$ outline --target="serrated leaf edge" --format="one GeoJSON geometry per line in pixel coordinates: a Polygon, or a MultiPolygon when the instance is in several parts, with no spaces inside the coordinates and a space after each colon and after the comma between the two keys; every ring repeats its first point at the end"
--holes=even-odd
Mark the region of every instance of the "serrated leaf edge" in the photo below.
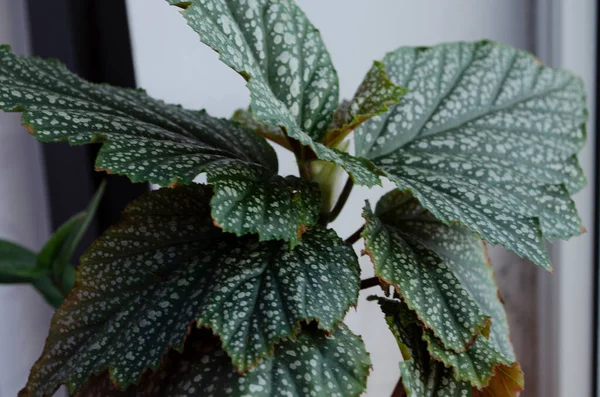
{"type": "MultiPolygon", "coordinates": [[[[387,279],[375,273],[376,276],[381,284],[385,286],[392,286],[397,294],[399,295],[409,308],[411,310],[415,313],[421,324],[427,329],[431,331],[443,346],[443,342],[438,338],[434,329],[429,326],[419,314],[418,310],[405,300],[404,296],[397,283],[387,279]]],[[[491,326],[491,316],[485,314],[483,323],[474,329],[472,337],[464,346],[463,350],[449,349],[457,354],[465,353],[473,344],[478,336],[489,334],[489,330],[491,326]]],[[[375,261],[371,251],[365,245],[365,249],[361,250],[361,254],[369,257],[371,262],[375,266],[375,261]]],[[[363,211],[363,217],[368,225],[370,218],[363,211]]],[[[366,232],[364,229],[360,236],[367,240],[366,232]]],[[[370,204],[367,202],[368,208],[370,208],[370,204]]]]}
{"type": "MultiPolygon", "coordinates": [[[[267,354],[259,356],[251,366],[247,366],[242,371],[232,360],[232,365],[240,375],[244,375],[253,369],[265,359],[273,355],[276,345],[285,339],[294,340],[301,334],[302,328],[302,324],[308,324],[315,322],[319,330],[330,336],[342,322],[349,310],[357,305],[360,291],[360,267],[357,266],[359,274],[358,281],[356,287],[357,293],[352,304],[348,305],[344,312],[339,319],[335,320],[330,328],[323,327],[320,319],[316,318],[309,319],[305,317],[295,320],[293,329],[290,335],[277,338],[275,342],[269,344],[267,354]]],[[[182,352],[185,343],[191,332],[194,327],[209,329],[221,341],[224,352],[231,358],[229,354],[223,346],[223,342],[220,335],[213,329],[212,325],[200,322],[197,318],[191,320],[188,325],[186,333],[180,343],[165,347],[160,359],[153,363],[148,364],[146,371],[142,372],[134,381],[126,383],[116,381],[113,375],[113,368],[110,364],[101,370],[96,372],[92,372],[88,374],[88,383],[91,376],[97,376],[108,370],[110,380],[117,389],[125,391],[128,386],[138,383],[147,370],[157,371],[164,356],[172,349],[182,352]]],[[[73,288],[66,297],[60,307],[71,302],[70,298],[80,289],[81,280],[80,267],[76,269],[75,283],[73,288]]],[[[54,393],[62,384],[68,387],[70,393],[75,393],[77,390],[71,382],[67,379],[56,385],[52,393],[54,393]]],[[[32,395],[28,387],[29,379],[27,384],[19,393],[19,397],[27,397],[32,395]]],[[[120,225],[128,221],[129,215],[124,212],[120,220],[116,225],[120,225]]],[[[42,358],[41,355],[31,368],[30,373],[32,373],[42,358]]],[[[102,237],[99,237],[87,250],[92,250],[102,237]]],[[[140,200],[153,192],[149,192],[134,200],[134,202],[140,200]]],[[[51,331],[55,326],[55,319],[53,316],[50,326],[51,331]]],[[[45,340],[44,351],[46,344],[50,337],[49,333],[45,340]]]]}

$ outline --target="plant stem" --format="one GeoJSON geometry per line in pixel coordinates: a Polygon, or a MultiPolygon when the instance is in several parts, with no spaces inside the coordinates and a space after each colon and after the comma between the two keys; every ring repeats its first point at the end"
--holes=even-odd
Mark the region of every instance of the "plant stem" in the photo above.
{"type": "Polygon", "coordinates": [[[379,279],[376,277],[372,277],[370,278],[361,280],[360,284],[360,288],[361,290],[366,289],[380,285],[379,284],[379,279]]]}
{"type": "Polygon", "coordinates": [[[361,233],[362,233],[364,229],[364,225],[360,228],[345,240],[346,243],[351,245],[358,241],[361,237],[361,233]]]}
{"type": "Polygon", "coordinates": [[[306,155],[304,146],[298,141],[294,139],[288,138],[288,142],[290,143],[291,151],[294,153],[298,167],[300,176],[303,179],[311,180],[309,161],[308,163],[305,159],[306,155]]]}
{"type": "Polygon", "coordinates": [[[349,197],[354,185],[354,183],[351,177],[348,178],[340,194],[336,203],[333,208],[329,213],[327,217],[327,222],[332,222],[338,217],[345,205],[349,197]]]}
{"type": "Polygon", "coordinates": [[[399,379],[397,384],[393,392],[391,397],[407,397],[406,392],[402,383],[402,379],[399,379]]]}

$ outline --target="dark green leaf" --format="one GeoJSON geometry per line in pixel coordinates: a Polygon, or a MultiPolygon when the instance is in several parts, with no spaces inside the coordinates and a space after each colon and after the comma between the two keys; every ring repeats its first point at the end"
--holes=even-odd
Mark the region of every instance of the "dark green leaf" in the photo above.
{"type": "Polygon", "coordinates": [[[241,235],[258,233],[261,240],[273,240],[283,238],[290,241],[292,247],[298,244],[303,233],[306,229],[317,222],[321,200],[321,195],[318,184],[291,176],[286,177],[274,176],[268,181],[262,181],[252,168],[243,168],[231,167],[226,169],[213,171],[211,181],[216,187],[214,196],[211,202],[212,216],[217,221],[217,225],[225,231],[241,235]]]}
{"type": "Polygon", "coordinates": [[[198,184],[151,192],[129,205],[120,224],[107,230],[82,257],[75,288],[54,316],[44,352],[34,367],[27,386],[34,395],[50,394],[62,382],[74,391],[86,383],[89,375],[110,368],[112,378],[123,387],[136,382],[147,367],[157,368],[162,357],[172,346],[180,350],[191,323],[211,328],[223,341],[223,349],[232,357],[233,365],[241,372],[247,371],[272,353],[273,345],[283,338],[294,338],[299,331],[301,322],[316,320],[320,329],[332,332],[350,306],[356,304],[359,284],[359,268],[355,253],[332,231],[317,227],[306,232],[300,244],[291,252],[286,242],[258,242],[255,237],[239,237],[222,232],[212,225],[209,204],[211,190],[198,184]]]}
{"type": "Polygon", "coordinates": [[[185,8],[183,14],[192,28],[199,34],[202,41],[219,53],[221,60],[249,80],[248,86],[252,96],[252,108],[258,119],[272,125],[281,125],[290,130],[300,130],[317,142],[323,137],[338,103],[338,78],[330,57],[317,29],[312,25],[294,1],[286,0],[231,1],[219,0],[195,0],[189,1],[169,0],[169,3],[185,8]]]}
{"type": "MultiPolygon", "coordinates": [[[[236,201],[233,209],[228,205],[232,202],[220,199],[214,203],[215,221],[229,231],[241,230],[245,233],[260,233],[272,218],[256,216],[257,205],[246,208],[240,206],[280,198],[284,202],[271,202],[272,206],[291,209],[292,213],[283,215],[288,221],[311,222],[318,216],[318,202],[310,207],[295,208],[295,201],[304,204],[305,200],[298,200],[289,191],[310,185],[297,182],[292,183],[277,176],[277,159],[274,151],[263,138],[236,123],[211,117],[203,111],[191,111],[150,98],[144,92],[88,83],[74,75],[58,62],[15,56],[7,46],[0,46],[0,109],[7,111],[23,111],[22,123],[42,142],[53,142],[67,140],[72,144],[104,142],[96,162],[97,169],[128,176],[134,182],[148,181],[162,185],[173,183],[189,183],[201,172],[207,173],[209,183],[214,184],[218,197],[222,198],[232,184],[244,178],[246,191],[240,193],[239,186],[235,194],[244,197],[243,202],[236,201]],[[236,215],[243,227],[236,227],[227,220],[236,215]],[[267,189],[273,194],[267,198],[260,194],[267,189]]],[[[312,224],[297,223],[286,227],[270,229],[263,239],[285,239],[297,243],[299,230],[312,224]]],[[[314,188],[310,187],[300,196],[312,198],[308,201],[319,201],[314,188]]]]}
{"type": "Polygon", "coordinates": [[[408,87],[409,93],[387,113],[367,121],[356,130],[356,154],[372,160],[402,190],[408,190],[439,219],[447,223],[461,223],[493,244],[499,244],[547,269],[550,265],[542,239],[565,238],[579,234],[581,223],[569,194],[580,189],[586,183],[575,156],[585,142],[585,125],[587,114],[582,81],[567,72],[543,67],[529,54],[495,42],[444,44],[429,48],[401,48],[387,55],[383,62],[390,78],[395,84],[408,87]]]}
{"type": "Polygon", "coordinates": [[[376,214],[388,228],[392,228],[398,233],[430,250],[443,259],[449,270],[473,299],[481,311],[492,317],[492,326],[489,338],[496,346],[500,353],[508,359],[514,362],[514,353],[509,338],[509,329],[503,305],[498,298],[498,290],[495,280],[493,269],[488,260],[484,244],[477,236],[464,227],[458,226],[449,227],[433,217],[431,213],[422,207],[416,199],[409,194],[395,190],[383,196],[378,203],[376,209],[376,214]]]}
{"type": "Polygon", "coordinates": [[[143,91],[125,89],[88,83],[74,75],[58,62],[15,56],[6,45],[0,48],[0,108],[6,111],[24,111],[23,122],[38,139],[44,142],[67,140],[73,144],[83,144],[93,142],[107,142],[101,149],[96,166],[114,173],[127,175],[134,181],[148,181],[164,185],[174,182],[188,183],[201,172],[224,167],[231,164],[245,165],[249,167],[261,166],[266,174],[276,169],[276,156],[264,140],[224,120],[212,118],[204,112],[191,111],[150,98],[143,91]]]}
{"type": "Polygon", "coordinates": [[[451,369],[447,368],[441,363],[432,360],[427,350],[427,345],[422,339],[423,330],[417,317],[403,302],[380,298],[376,298],[386,316],[386,322],[399,343],[404,360],[400,365],[402,383],[409,396],[413,397],[466,397],[471,395],[471,385],[463,381],[457,381],[454,377],[451,369]]]}
{"type": "Polygon", "coordinates": [[[441,362],[449,368],[454,369],[454,376],[460,380],[465,381],[478,388],[481,389],[487,386],[494,375],[496,368],[503,366],[508,368],[513,365],[513,360],[503,356],[496,346],[482,335],[478,336],[474,344],[465,352],[458,354],[448,350],[432,335],[430,331],[425,331],[422,336],[427,343],[430,354],[434,359],[441,362]]]}
{"type": "Polygon", "coordinates": [[[41,265],[36,254],[29,250],[16,244],[6,241],[0,239],[0,284],[13,283],[28,283],[34,286],[47,302],[54,307],[58,307],[64,298],[64,293],[54,282],[51,277],[51,268],[41,265]]]}
{"type": "Polygon", "coordinates": [[[94,196],[91,202],[86,210],[76,215],[62,225],[50,238],[38,255],[38,263],[45,268],[50,269],[52,276],[59,281],[62,286],[64,296],[72,289],[74,282],[74,271],[70,262],[75,251],[93,219],[105,189],[105,181],[103,181],[94,196]]]}
{"type": "MultiPolygon", "coordinates": [[[[60,306],[69,290],[64,290],[62,285],[67,283],[70,279],[65,278],[64,283],[60,279],[61,284],[56,283],[48,273],[30,281],[31,283],[36,289],[52,307],[57,308],[60,306]]],[[[67,274],[71,274],[75,272],[71,266],[71,270],[67,270],[67,274]]]]}
{"type": "Polygon", "coordinates": [[[37,266],[36,257],[35,253],[17,244],[4,240],[0,240],[0,283],[28,283],[46,273],[47,271],[37,266]]]}
{"type": "Polygon", "coordinates": [[[205,330],[194,331],[187,343],[183,353],[171,352],[156,373],[150,373],[144,377],[138,385],[130,387],[126,392],[117,390],[107,374],[92,380],[79,395],[84,396],[100,395],[104,397],[146,396],[159,397],[176,396],[185,397],[192,396],[215,397],[228,396],[235,397],[250,396],[263,397],[278,396],[301,397],[307,396],[330,397],[345,397],[358,396],[365,390],[370,361],[361,339],[350,332],[345,326],[341,325],[331,337],[308,331],[303,332],[296,341],[286,340],[276,347],[273,357],[268,359],[244,376],[239,375],[224,352],[218,347],[220,342],[205,330]]]}
{"type": "MultiPolygon", "coordinates": [[[[441,397],[462,397],[466,396],[481,397],[517,397],[523,389],[523,374],[518,363],[514,362],[509,365],[497,364],[494,368],[493,375],[480,390],[469,381],[456,376],[456,367],[447,366],[430,355],[431,347],[423,338],[424,334],[430,332],[425,330],[415,314],[402,301],[371,297],[377,299],[386,317],[386,321],[399,344],[404,360],[400,365],[402,380],[404,386],[410,396],[441,397]]],[[[481,356],[481,361],[464,359],[467,354],[462,352],[460,361],[467,369],[474,365],[482,365],[487,368],[486,360],[481,356]]],[[[473,358],[483,352],[473,353],[469,351],[473,358]]],[[[482,368],[473,368],[474,372],[483,371],[482,368]]]]}
{"type": "MultiPolygon", "coordinates": [[[[395,226],[391,214],[379,213],[375,216],[367,204],[363,214],[367,222],[362,235],[365,239],[365,251],[372,258],[376,276],[386,283],[392,285],[409,306],[443,343],[446,348],[461,352],[466,350],[476,336],[488,328],[490,324],[490,317],[483,312],[472,297],[452,271],[445,259],[420,242],[412,239],[410,234],[395,226]]],[[[400,206],[404,204],[401,200],[396,203],[400,206]]]]}
{"type": "Polygon", "coordinates": [[[251,108],[258,121],[269,125],[283,127],[289,136],[310,147],[319,159],[331,161],[347,170],[357,183],[372,186],[380,183],[379,177],[381,173],[368,161],[326,146],[318,142],[324,137],[338,103],[338,77],[318,31],[309,21],[293,0],[260,0],[254,1],[236,0],[232,1],[218,0],[167,0],[172,4],[184,8],[183,14],[192,28],[199,34],[202,41],[220,54],[220,59],[247,79],[251,97],[251,108]]]}
{"type": "Polygon", "coordinates": [[[483,242],[465,227],[459,226],[449,227],[437,220],[414,199],[410,194],[394,191],[383,196],[377,206],[376,213],[390,228],[434,252],[447,264],[448,268],[474,300],[481,311],[491,316],[492,320],[489,337],[478,335],[467,351],[457,354],[441,343],[430,330],[422,330],[422,337],[427,342],[429,354],[434,359],[442,362],[449,368],[453,368],[456,379],[463,380],[480,389],[493,385],[504,377],[510,385],[506,390],[513,390],[513,394],[496,394],[504,396],[514,396],[514,389],[523,390],[522,376],[510,342],[508,325],[503,306],[499,299],[492,267],[489,263],[483,242]]]}

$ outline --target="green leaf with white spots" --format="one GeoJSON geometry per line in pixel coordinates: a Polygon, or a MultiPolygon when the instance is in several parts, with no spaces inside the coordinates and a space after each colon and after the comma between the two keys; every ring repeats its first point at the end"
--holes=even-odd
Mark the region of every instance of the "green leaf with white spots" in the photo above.
{"type": "Polygon", "coordinates": [[[441,362],[447,367],[453,369],[455,378],[459,380],[468,382],[472,385],[480,389],[486,387],[493,376],[496,368],[502,365],[509,367],[514,363],[511,360],[500,353],[491,342],[482,335],[478,336],[474,344],[465,352],[459,354],[446,350],[442,344],[432,335],[430,331],[424,330],[423,337],[428,345],[427,347],[430,354],[434,359],[441,362]]]}
{"type": "Polygon", "coordinates": [[[240,376],[225,353],[219,347],[219,341],[206,330],[194,330],[184,349],[183,354],[173,351],[164,359],[157,373],[149,373],[144,376],[138,385],[130,387],[127,391],[120,391],[115,388],[107,374],[94,379],[81,391],[80,396],[116,397],[141,396],[166,397],[170,396],[191,397],[199,396],[208,397],[240,397],[244,396],[267,397],[283,396],[296,397],[312,396],[321,397],[347,397],[358,396],[366,389],[366,381],[371,363],[360,337],[354,335],[344,325],[340,325],[332,336],[328,337],[313,330],[306,330],[295,340],[283,340],[275,349],[273,357],[267,359],[245,375],[240,376]]]}
{"type": "Polygon", "coordinates": [[[45,61],[38,58],[19,57],[13,54],[8,46],[0,46],[0,108],[5,111],[23,111],[22,123],[42,142],[51,142],[67,140],[72,144],[83,144],[95,142],[106,142],[99,154],[96,164],[97,168],[128,176],[134,181],[148,181],[166,186],[172,182],[189,183],[201,172],[226,167],[232,164],[262,169],[265,174],[273,174],[277,168],[276,154],[263,139],[225,120],[213,118],[202,111],[191,111],[150,98],[143,91],[127,89],[89,83],[77,77],[56,61],[45,61]]]}
{"type": "Polygon", "coordinates": [[[312,225],[318,216],[319,195],[310,184],[277,177],[277,155],[263,138],[234,122],[211,117],[203,111],[191,111],[150,98],[143,91],[126,89],[88,83],[71,73],[58,62],[15,56],[7,46],[0,46],[0,109],[7,111],[23,111],[22,121],[36,138],[44,143],[67,140],[72,144],[104,142],[96,161],[97,169],[113,173],[126,175],[134,182],[148,181],[165,186],[173,182],[189,183],[201,172],[207,172],[208,182],[214,185],[216,193],[213,211],[216,222],[227,230],[242,233],[259,233],[262,240],[285,239],[296,245],[299,231],[312,225]],[[293,223],[282,226],[275,221],[271,227],[265,225],[273,220],[273,211],[280,211],[282,219],[293,223]],[[229,201],[225,199],[232,184],[238,184],[229,201]],[[256,203],[266,201],[271,207],[263,207],[262,215],[255,212],[262,207],[256,203]],[[316,200],[316,204],[306,206],[306,201],[316,200]],[[301,195],[311,200],[298,199],[301,195]]]}
{"type": "Polygon", "coordinates": [[[388,107],[399,102],[401,97],[406,93],[406,89],[394,85],[389,79],[385,70],[385,65],[380,62],[375,62],[373,66],[367,74],[351,101],[344,101],[334,115],[333,121],[323,142],[328,146],[335,147],[351,132],[362,123],[370,118],[388,111],[388,107]]]}
{"type": "Polygon", "coordinates": [[[210,182],[215,186],[215,194],[211,200],[212,216],[216,221],[217,225],[225,231],[234,233],[239,236],[247,234],[258,233],[260,240],[274,240],[283,238],[289,241],[292,247],[298,244],[304,231],[318,221],[321,199],[319,187],[316,183],[290,176],[284,178],[276,175],[267,181],[262,180],[254,168],[231,167],[212,171],[210,182]]]}
{"type": "Polygon", "coordinates": [[[491,316],[492,320],[489,336],[478,335],[467,351],[457,354],[446,347],[431,331],[426,329],[422,333],[431,357],[454,369],[456,378],[467,382],[480,389],[487,387],[493,376],[502,376],[501,368],[513,372],[515,378],[520,372],[509,337],[507,318],[502,304],[499,299],[493,271],[486,254],[484,243],[474,234],[464,227],[460,226],[448,227],[429,213],[410,194],[397,191],[393,191],[383,196],[379,202],[376,211],[377,215],[398,232],[408,235],[414,241],[439,255],[462,286],[474,300],[481,311],[491,316]]]}
{"type": "Polygon", "coordinates": [[[420,322],[414,312],[409,309],[404,302],[382,298],[372,297],[377,300],[385,316],[387,324],[394,335],[400,347],[404,361],[400,363],[401,380],[409,397],[471,397],[472,388],[469,383],[455,379],[451,368],[446,368],[443,364],[432,359],[427,349],[427,345],[422,338],[423,331],[420,322]]]}
{"type": "Polygon", "coordinates": [[[292,251],[285,242],[258,242],[254,236],[240,237],[222,232],[212,224],[209,205],[211,189],[200,185],[191,185],[151,192],[128,206],[119,225],[109,228],[82,257],[74,290],[55,314],[43,354],[33,368],[27,387],[33,395],[51,394],[63,382],[73,391],[87,382],[88,375],[110,369],[112,379],[122,387],[135,383],[148,367],[157,368],[163,354],[173,347],[180,349],[192,323],[212,329],[223,340],[223,347],[239,372],[247,371],[272,354],[274,345],[283,338],[295,338],[302,322],[316,321],[319,329],[331,332],[342,319],[350,306],[356,304],[359,286],[359,268],[356,254],[333,231],[316,227],[306,232],[301,242],[292,251]]]}
{"type": "Polygon", "coordinates": [[[190,25],[200,36],[201,41],[219,53],[221,60],[246,78],[252,97],[252,108],[259,120],[268,121],[273,125],[281,125],[289,129],[300,129],[317,142],[324,136],[339,99],[338,77],[318,30],[313,26],[294,1],[288,0],[227,1],[223,0],[168,0],[170,4],[182,7],[184,16],[190,25]]]}
{"type": "Polygon", "coordinates": [[[318,159],[334,162],[351,174],[356,183],[371,186],[380,184],[380,172],[368,161],[326,146],[319,142],[324,137],[338,103],[339,93],[337,73],[318,31],[311,23],[293,0],[226,1],[222,0],[168,0],[170,4],[183,8],[182,13],[190,25],[200,36],[200,40],[219,53],[221,60],[243,76],[247,81],[251,96],[251,109],[258,122],[284,128],[288,136],[311,148],[318,159]]]}
{"type": "Polygon", "coordinates": [[[433,250],[412,238],[411,232],[396,227],[389,218],[391,214],[380,212],[373,214],[368,204],[364,210],[363,215],[366,220],[365,228],[362,234],[365,240],[365,251],[370,257],[374,265],[375,275],[385,283],[393,286],[396,291],[417,314],[423,323],[434,332],[447,348],[459,352],[465,351],[477,335],[487,330],[490,324],[490,317],[480,309],[473,298],[454,274],[445,260],[433,250]]]}
{"type": "Polygon", "coordinates": [[[513,350],[509,338],[509,329],[504,307],[498,298],[498,291],[492,266],[489,262],[484,244],[478,236],[462,226],[454,226],[450,227],[438,220],[428,211],[420,205],[418,201],[408,193],[395,190],[383,196],[378,203],[376,209],[376,214],[388,228],[392,228],[409,239],[432,251],[441,258],[462,286],[469,294],[484,313],[491,316],[492,324],[490,331],[489,340],[493,342],[501,354],[511,361],[515,359],[513,350]]]}
{"type": "Polygon", "coordinates": [[[585,143],[585,126],[587,115],[582,81],[565,71],[542,67],[531,54],[503,45],[487,42],[472,43],[444,44],[429,48],[401,48],[388,54],[383,61],[392,83],[409,88],[409,92],[385,114],[368,120],[355,131],[357,155],[370,159],[402,190],[409,190],[439,219],[447,223],[461,223],[492,244],[500,244],[546,268],[551,267],[542,241],[579,235],[581,223],[569,194],[580,189],[586,183],[575,156],[585,143]]]}

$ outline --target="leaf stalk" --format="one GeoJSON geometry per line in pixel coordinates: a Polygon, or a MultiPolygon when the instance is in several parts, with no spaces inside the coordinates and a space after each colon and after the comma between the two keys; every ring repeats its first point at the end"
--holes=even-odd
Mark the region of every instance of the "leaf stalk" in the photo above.
{"type": "Polygon", "coordinates": [[[360,288],[361,290],[371,288],[379,285],[379,279],[376,277],[372,277],[370,278],[361,280],[360,284],[360,288]]]}
{"type": "Polygon", "coordinates": [[[339,215],[343,209],[352,191],[354,184],[354,182],[351,177],[348,177],[335,205],[329,213],[327,217],[327,222],[329,223],[334,221],[339,215]]]}
{"type": "Polygon", "coordinates": [[[350,244],[351,245],[358,241],[361,237],[361,233],[362,233],[364,229],[364,225],[351,235],[345,240],[346,244],[350,244]]]}

